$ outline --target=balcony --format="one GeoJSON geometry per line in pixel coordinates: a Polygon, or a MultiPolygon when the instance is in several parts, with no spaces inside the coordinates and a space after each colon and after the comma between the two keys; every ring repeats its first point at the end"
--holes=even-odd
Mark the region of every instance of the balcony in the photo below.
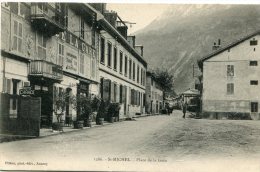
{"type": "Polygon", "coordinates": [[[58,82],[62,80],[63,77],[62,66],[57,65],[50,62],[49,62],[42,60],[35,60],[30,63],[30,70],[29,74],[31,77],[43,79],[50,79],[58,82]]]}
{"type": "Polygon", "coordinates": [[[64,11],[64,7],[63,9],[61,5],[59,8],[54,4],[56,3],[32,3],[31,8],[31,21],[33,26],[38,30],[42,32],[46,33],[50,35],[54,35],[64,31],[65,29],[65,19],[66,17],[63,11],[64,11]]]}

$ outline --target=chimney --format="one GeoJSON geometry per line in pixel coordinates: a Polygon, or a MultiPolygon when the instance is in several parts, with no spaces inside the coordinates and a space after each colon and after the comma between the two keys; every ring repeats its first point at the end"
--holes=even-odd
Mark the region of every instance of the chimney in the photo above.
{"type": "Polygon", "coordinates": [[[106,20],[114,27],[116,27],[117,13],[113,11],[109,12],[105,12],[104,15],[106,20]]]}
{"type": "Polygon", "coordinates": [[[135,36],[127,36],[127,40],[132,47],[135,48],[135,36]]]}
{"type": "Polygon", "coordinates": [[[136,45],[135,48],[139,53],[143,58],[143,45],[136,45]]]}
{"type": "Polygon", "coordinates": [[[218,45],[215,41],[214,44],[212,47],[213,52],[214,51],[219,49],[221,46],[221,39],[218,39],[218,45]]]}
{"type": "Polygon", "coordinates": [[[125,24],[124,26],[118,26],[116,27],[117,29],[124,38],[127,39],[127,32],[128,28],[125,24]]]}
{"type": "Polygon", "coordinates": [[[106,3],[89,3],[91,6],[101,13],[104,14],[106,10],[106,3]]]}

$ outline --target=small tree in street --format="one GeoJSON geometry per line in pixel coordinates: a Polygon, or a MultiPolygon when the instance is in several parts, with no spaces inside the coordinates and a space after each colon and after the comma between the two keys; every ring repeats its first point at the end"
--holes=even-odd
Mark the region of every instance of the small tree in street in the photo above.
{"type": "Polygon", "coordinates": [[[153,76],[155,79],[160,85],[163,91],[163,97],[165,100],[165,94],[170,95],[176,95],[176,93],[175,93],[173,88],[174,84],[174,76],[172,74],[171,75],[167,69],[162,70],[158,69],[156,69],[153,73],[152,71],[153,76]]]}

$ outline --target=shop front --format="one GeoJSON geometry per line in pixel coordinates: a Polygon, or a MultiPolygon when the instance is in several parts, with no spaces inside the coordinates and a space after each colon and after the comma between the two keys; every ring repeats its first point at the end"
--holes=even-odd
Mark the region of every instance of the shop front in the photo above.
{"type": "Polygon", "coordinates": [[[56,65],[50,62],[41,60],[35,60],[30,63],[29,78],[31,86],[34,91],[34,97],[40,97],[41,99],[41,127],[47,127],[45,128],[51,127],[53,119],[53,99],[54,87],[53,87],[55,83],[59,83],[63,80],[63,75],[61,66],[56,65]]]}

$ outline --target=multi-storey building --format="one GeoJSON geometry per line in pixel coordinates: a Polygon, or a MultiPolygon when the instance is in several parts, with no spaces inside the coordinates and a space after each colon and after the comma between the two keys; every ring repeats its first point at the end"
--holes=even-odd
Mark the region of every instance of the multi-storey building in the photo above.
{"type": "Polygon", "coordinates": [[[260,36],[260,32],[258,31],[239,40],[225,47],[216,50],[211,54],[203,58],[199,61],[199,65],[203,73],[202,107],[203,115],[209,115],[214,118],[227,118],[234,117],[260,119],[259,110],[260,94],[259,90],[260,70],[259,64],[260,58],[260,48],[259,44],[260,36]]]}
{"type": "Polygon", "coordinates": [[[159,114],[161,111],[164,105],[163,98],[163,91],[160,85],[156,80],[153,74],[154,73],[152,73],[148,71],[146,77],[146,112],[149,114],[159,114]]]}
{"type": "MultiPolygon", "coordinates": [[[[53,114],[53,100],[58,93],[65,92],[70,95],[85,94],[98,94],[98,88],[97,84],[99,81],[97,58],[98,60],[98,32],[96,29],[96,14],[90,5],[81,3],[34,3],[15,2],[11,3],[1,3],[1,60],[0,91],[18,96],[20,88],[30,85],[34,91],[36,97],[41,97],[41,125],[50,126],[55,118],[53,114]]],[[[65,123],[75,118],[77,112],[72,107],[69,101],[66,105],[66,113],[64,117],[65,123]]],[[[10,105],[10,115],[17,116],[17,102],[14,100],[10,105]]]]}
{"type": "Polygon", "coordinates": [[[145,88],[147,63],[143,58],[143,47],[135,45],[135,36],[127,36],[127,27],[117,14],[116,12],[110,12],[106,10],[104,4],[92,4],[100,13],[101,17],[98,21],[100,29],[99,53],[100,57],[99,59],[100,65],[99,64],[100,86],[100,95],[104,100],[108,100],[112,102],[118,102],[121,104],[120,117],[121,118],[131,117],[137,114],[144,113],[145,102],[145,88]]]}

